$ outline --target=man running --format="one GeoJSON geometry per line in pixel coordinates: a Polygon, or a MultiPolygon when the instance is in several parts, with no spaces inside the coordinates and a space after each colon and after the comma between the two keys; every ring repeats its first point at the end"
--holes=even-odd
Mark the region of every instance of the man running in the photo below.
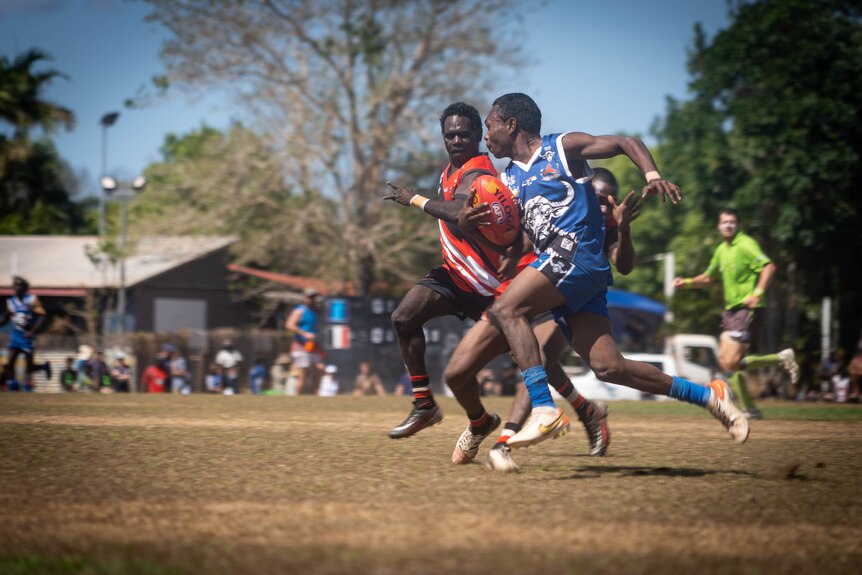
{"type": "Polygon", "coordinates": [[[498,97],[485,121],[487,148],[498,158],[512,158],[505,171],[505,181],[518,198],[523,227],[539,259],[513,279],[512,283],[487,312],[490,319],[503,331],[522,373],[531,399],[532,413],[525,426],[508,440],[509,447],[525,447],[561,434],[567,420],[548,392],[548,376],[542,364],[539,346],[529,321],[543,311],[554,310],[565,321],[571,334],[571,345],[600,379],[658,395],[666,395],[704,407],[720,420],[735,441],[745,443],[749,432],[748,420],[733,404],[728,384],[718,379],[705,386],[663,373],[649,364],[624,359],[613,341],[605,293],[612,280],[609,263],[604,253],[604,226],[598,202],[590,184],[591,170],[585,160],[627,155],[648,180],[641,196],[656,195],[675,204],[682,198],[678,186],[660,176],[652,156],[640,139],[620,136],[593,136],[579,131],[541,136],[541,112],[529,95],[514,93],[498,97]]]}
{"type": "MultiPolygon", "coordinates": [[[[543,364],[548,372],[549,382],[562,397],[569,401],[584,426],[589,442],[591,455],[603,456],[610,444],[610,432],[607,422],[607,407],[603,402],[591,401],[580,395],[558,362],[568,348],[568,338],[549,312],[544,312],[532,321],[533,330],[540,344],[543,364]]],[[[595,168],[593,179],[594,190],[598,199],[607,230],[605,237],[605,253],[621,274],[628,274],[634,267],[635,252],[630,235],[630,223],[640,215],[639,197],[632,191],[620,204],[616,203],[617,181],[611,172],[603,168],[595,168]]],[[[501,331],[487,321],[480,321],[462,340],[447,367],[445,378],[450,387],[464,385],[484,361],[508,350],[508,345],[501,331]]],[[[531,410],[529,396],[523,385],[518,391],[502,433],[486,459],[488,469],[504,472],[518,471],[518,467],[513,460],[506,440],[521,429],[531,410]]],[[[453,457],[453,463],[466,463],[474,458],[482,439],[470,437],[467,429],[459,439],[453,457]]],[[[480,219],[488,214],[488,207],[480,205],[466,210],[465,219],[480,219]]],[[[534,256],[527,260],[527,266],[535,260],[534,256]]]]}
{"type": "MultiPolygon", "coordinates": [[[[392,439],[406,438],[425,428],[442,421],[443,415],[433,396],[425,362],[426,343],[423,331],[424,324],[434,318],[449,315],[477,320],[493,300],[495,291],[500,284],[497,274],[500,254],[485,243],[463,234],[458,227],[458,216],[465,204],[473,180],[481,174],[498,175],[487,154],[479,154],[479,147],[482,137],[482,122],[477,109],[459,101],[447,107],[440,118],[441,130],[449,161],[442,173],[436,199],[429,199],[406,187],[388,184],[395,190],[383,197],[405,206],[413,206],[438,219],[444,263],[433,270],[410,289],[392,314],[392,321],[397,334],[401,353],[409,374],[414,398],[412,410],[404,421],[389,432],[392,439]]],[[[454,390],[457,399],[470,418],[470,427],[484,437],[500,425],[498,414],[489,414],[480,402],[477,384],[465,387],[464,393],[454,390]]]]}
{"type": "MultiPolygon", "coordinates": [[[[23,277],[15,276],[13,280],[14,295],[7,299],[7,306],[0,321],[1,327],[11,320],[13,327],[12,335],[8,347],[9,353],[6,368],[6,381],[11,382],[15,376],[15,366],[20,354],[25,354],[26,370],[24,389],[30,391],[35,387],[32,376],[35,369],[33,360],[36,346],[35,334],[45,321],[47,314],[37,296],[29,293],[29,283],[23,277]]],[[[39,368],[45,370],[48,379],[50,379],[50,364],[46,363],[39,368]]]]}
{"type": "Polygon", "coordinates": [[[753,335],[763,320],[764,297],[776,271],[776,266],[764,253],[757,242],[739,229],[739,218],[737,210],[725,207],[719,211],[718,230],[723,239],[716,249],[706,271],[692,278],[676,277],[673,286],[678,289],[696,289],[708,286],[716,279],[721,277],[725,301],[725,307],[722,313],[719,349],[719,364],[735,393],[739,396],[745,410],[745,415],[751,419],[763,419],[762,413],[756,406],[751,396],[744,378],[745,371],[778,364],[789,372],[794,386],[798,380],[799,370],[792,347],[782,350],[775,354],[763,355],[746,355],[753,335]]]}

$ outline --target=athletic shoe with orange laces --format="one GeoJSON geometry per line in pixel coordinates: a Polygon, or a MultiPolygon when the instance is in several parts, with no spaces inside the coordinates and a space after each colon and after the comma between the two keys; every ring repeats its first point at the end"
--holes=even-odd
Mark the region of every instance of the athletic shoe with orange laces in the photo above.
{"type": "Polygon", "coordinates": [[[570,423],[568,418],[561,409],[555,406],[541,406],[533,408],[530,416],[520,431],[508,439],[507,444],[513,448],[527,447],[548,439],[555,438],[566,433],[570,428],[570,423]]]}
{"type": "Polygon", "coordinates": [[[706,407],[724,426],[734,441],[741,444],[745,442],[749,435],[749,422],[744,413],[734,405],[731,391],[727,383],[721,380],[714,380],[708,385],[711,389],[709,398],[706,407]]]}

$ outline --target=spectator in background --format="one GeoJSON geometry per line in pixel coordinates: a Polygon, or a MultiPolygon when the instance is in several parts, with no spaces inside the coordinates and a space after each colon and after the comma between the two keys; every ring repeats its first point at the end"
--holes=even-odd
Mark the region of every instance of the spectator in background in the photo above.
{"type": "Polygon", "coordinates": [[[205,385],[208,392],[213,393],[222,393],[224,388],[223,371],[220,365],[214,362],[209,366],[205,379],[205,385]]]}
{"type": "Polygon", "coordinates": [[[818,373],[820,384],[818,399],[830,401],[834,400],[833,386],[832,381],[833,377],[838,374],[840,366],[840,361],[836,352],[832,350],[828,357],[824,358],[821,362],[818,373]]]}
{"type": "Polygon", "coordinates": [[[239,351],[233,348],[232,340],[224,340],[222,349],[216,355],[215,362],[223,369],[223,385],[225,393],[229,388],[232,393],[237,393],[239,385],[239,364],[243,361],[243,357],[239,351]]]}
{"type": "Polygon", "coordinates": [[[393,395],[395,396],[412,395],[412,381],[411,383],[409,372],[405,371],[401,376],[395,386],[393,390],[393,395]]]}
{"type": "Polygon", "coordinates": [[[338,395],[340,387],[340,384],[336,378],[337,368],[335,365],[327,365],[324,370],[324,373],[321,377],[318,391],[318,395],[322,397],[330,397],[338,395]]]}
{"type": "Polygon", "coordinates": [[[364,361],[359,363],[359,372],[355,380],[353,395],[357,396],[368,395],[386,395],[386,391],[378,375],[372,373],[370,362],[364,361]]]}
{"type": "Polygon", "coordinates": [[[515,396],[519,385],[522,385],[522,381],[514,363],[507,359],[502,366],[499,379],[501,388],[501,395],[506,396],[515,396]]]}
{"type": "Polygon", "coordinates": [[[486,368],[480,371],[477,378],[481,395],[486,396],[499,396],[502,392],[502,388],[501,383],[497,382],[492,371],[486,368]]]}
{"type": "Polygon", "coordinates": [[[87,371],[93,386],[94,391],[105,393],[112,393],[113,389],[111,384],[110,371],[103,359],[103,355],[101,350],[95,350],[92,355],[86,366],[87,371]]]}
{"type": "Polygon", "coordinates": [[[319,303],[319,296],[316,290],[310,287],[305,289],[301,304],[296,306],[289,316],[285,324],[285,328],[294,335],[291,345],[291,355],[295,372],[297,376],[297,384],[296,394],[301,395],[304,389],[309,388],[313,394],[316,389],[318,370],[318,363],[322,360],[320,343],[318,339],[317,316],[315,311],[319,303]]]}
{"type": "Polygon", "coordinates": [[[187,361],[178,348],[172,347],[169,358],[169,370],[171,382],[171,389],[172,393],[176,393],[187,394],[191,391],[189,383],[189,374],[187,366],[187,361]]]}
{"type": "Polygon", "coordinates": [[[249,373],[249,382],[251,393],[255,395],[259,394],[265,385],[267,372],[263,358],[257,357],[254,361],[253,365],[249,373]]]}
{"type": "Polygon", "coordinates": [[[87,392],[91,391],[92,382],[87,371],[87,364],[93,354],[93,350],[89,345],[79,345],[78,354],[75,361],[76,383],[76,388],[78,391],[87,392]]]}
{"type": "Polygon", "coordinates": [[[862,342],[856,350],[847,367],[849,379],[848,400],[851,402],[860,402],[860,382],[862,382],[862,342]]]}
{"type": "Polygon", "coordinates": [[[66,358],[66,366],[60,375],[60,381],[62,389],[67,392],[71,392],[76,391],[77,381],[77,373],[75,369],[75,357],[71,356],[66,358]]]}
{"type": "Polygon", "coordinates": [[[142,376],[143,388],[149,393],[164,393],[168,379],[168,374],[165,368],[165,362],[158,360],[145,369],[142,376]]]}
{"type": "Polygon", "coordinates": [[[289,354],[281,353],[276,359],[270,370],[271,385],[273,392],[280,394],[287,394],[291,375],[292,360],[289,354]]]}
{"type": "Polygon", "coordinates": [[[126,355],[123,351],[118,351],[115,356],[115,362],[111,369],[110,373],[113,384],[113,389],[118,392],[126,393],[130,391],[131,368],[126,362],[126,355]]]}

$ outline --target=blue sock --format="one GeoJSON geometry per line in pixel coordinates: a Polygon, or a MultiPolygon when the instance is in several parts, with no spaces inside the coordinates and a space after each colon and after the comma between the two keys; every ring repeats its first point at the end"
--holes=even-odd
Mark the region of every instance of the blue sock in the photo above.
{"type": "Polygon", "coordinates": [[[525,370],[521,373],[528,390],[533,407],[548,406],[556,407],[548,388],[548,378],[545,370],[543,366],[539,365],[525,370]]]}
{"type": "Polygon", "coordinates": [[[700,385],[679,377],[674,376],[672,386],[667,396],[683,401],[705,407],[709,399],[711,390],[709,387],[700,385]]]}

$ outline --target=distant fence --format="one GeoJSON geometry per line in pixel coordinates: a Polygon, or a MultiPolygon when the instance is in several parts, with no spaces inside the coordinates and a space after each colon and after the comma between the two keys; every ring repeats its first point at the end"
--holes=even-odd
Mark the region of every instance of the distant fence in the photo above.
{"type": "MultiPolygon", "coordinates": [[[[204,392],[207,369],[227,339],[243,358],[240,368],[240,390],[248,391],[248,373],[256,358],[262,360],[268,371],[280,353],[289,353],[291,336],[283,330],[245,330],[224,328],[206,331],[186,330],[173,333],[136,332],[122,336],[114,335],[106,336],[102,344],[107,362],[110,366],[117,350],[122,350],[128,355],[133,371],[132,390],[143,391],[139,383],[144,369],[155,361],[164,343],[176,346],[187,360],[192,391],[204,392]]],[[[324,363],[336,365],[342,392],[352,390],[360,361],[369,361],[374,372],[380,376],[387,391],[391,393],[405,369],[389,316],[396,301],[371,304],[359,297],[349,301],[341,297],[336,303],[347,301],[350,321],[328,322],[329,312],[322,313],[321,334],[324,345],[324,363]],[[362,309],[367,303],[374,311],[363,315],[362,309]]],[[[443,390],[442,373],[449,358],[469,325],[450,316],[434,319],[426,325],[426,364],[433,385],[439,393],[443,390]]],[[[38,338],[37,361],[50,361],[55,372],[50,383],[39,372],[34,376],[38,392],[60,391],[59,374],[65,366],[65,357],[77,356],[79,345],[84,344],[94,347],[92,338],[40,334],[38,338]]],[[[4,357],[8,336],[0,333],[0,357],[4,357]]]]}

